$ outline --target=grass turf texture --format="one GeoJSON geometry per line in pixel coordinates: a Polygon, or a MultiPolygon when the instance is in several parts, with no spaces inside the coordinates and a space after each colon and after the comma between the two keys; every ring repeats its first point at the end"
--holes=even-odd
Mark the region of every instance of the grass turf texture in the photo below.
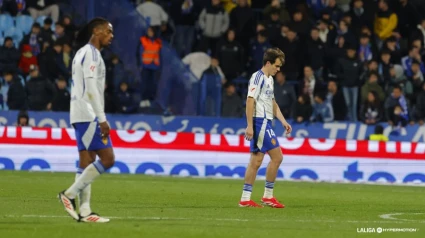
{"type": "MultiPolygon", "coordinates": [[[[196,237],[206,238],[211,237],[327,237],[425,237],[425,187],[386,186],[290,182],[276,182],[274,195],[288,206],[284,209],[260,208],[239,208],[237,205],[240,198],[243,181],[239,180],[205,179],[106,174],[97,179],[92,187],[92,210],[106,217],[114,217],[109,224],[93,224],[79,223],[71,219],[66,213],[56,197],[57,193],[71,184],[75,175],[70,173],[55,173],[0,171],[0,237],[89,237],[93,238],[122,237],[161,237],[185,238],[196,237]],[[358,233],[357,228],[417,228],[417,232],[358,233]],[[404,213],[396,216],[397,220],[382,219],[381,214],[404,213]]],[[[254,187],[252,198],[258,202],[263,195],[264,181],[257,181],[254,187]]]]}

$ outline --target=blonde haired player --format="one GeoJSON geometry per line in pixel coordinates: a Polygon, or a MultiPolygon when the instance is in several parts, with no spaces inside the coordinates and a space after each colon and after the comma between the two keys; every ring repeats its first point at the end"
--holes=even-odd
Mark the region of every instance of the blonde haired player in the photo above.
{"type": "Polygon", "coordinates": [[[273,77],[280,69],[284,63],[285,57],[283,52],[277,48],[271,48],[266,51],[263,57],[263,67],[252,75],[249,84],[246,106],[247,126],[245,134],[245,138],[250,141],[250,146],[251,158],[245,174],[245,181],[242,196],[238,206],[243,207],[263,207],[251,199],[252,188],[255,181],[258,170],[262,163],[265,153],[268,153],[271,159],[266,172],[266,179],[264,195],[261,200],[262,204],[275,208],[284,208],[285,206],[278,201],[273,195],[274,183],[277,175],[278,169],[283,159],[283,155],[276,136],[272,128],[271,123],[275,116],[282,124],[288,135],[292,129],[285,119],[274,99],[273,84],[273,77]]]}

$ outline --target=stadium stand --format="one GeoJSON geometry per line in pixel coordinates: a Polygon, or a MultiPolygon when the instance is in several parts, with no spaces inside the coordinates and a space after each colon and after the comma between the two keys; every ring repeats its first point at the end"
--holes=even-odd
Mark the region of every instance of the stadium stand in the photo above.
{"type": "MultiPolygon", "coordinates": [[[[325,92],[327,101],[338,111],[347,111],[346,115],[342,115],[342,120],[359,121],[370,125],[382,121],[398,125],[402,117],[409,123],[423,123],[424,119],[420,110],[422,106],[425,52],[424,48],[425,30],[425,21],[420,13],[424,5],[422,1],[408,0],[397,1],[387,0],[372,1],[352,0],[348,5],[339,1],[331,0],[322,5],[314,1],[253,1],[187,0],[87,1],[78,0],[74,1],[50,1],[60,7],[59,23],[53,22],[50,29],[43,29],[47,15],[31,17],[25,8],[14,17],[7,12],[0,13],[0,42],[4,51],[4,39],[10,36],[21,55],[26,44],[30,46],[32,55],[36,57],[39,74],[54,85],[60,76],[69,81],[70,60],[75,50],[72,43],[79,26],[93,16],[106,16],[115,26],[116,38],[112,47],[103,51],[108,70],[107,98],[109,102],[118,101],[107,107],[107,112],[221,116],[222,100],[229,85],[235,86],[236,98],[231,103],[239,102],[243,108],[248,77],[262,64],[257,59],[262,57],[265,48],[272,46],[281,48],[286,53],[286,64],[282,67],[283,79],[276,82],[281,90],[279,100],[287,100],[285,90],[293,88],[297,96],[308,96],[309,107],[313,108],[314,96],[325,92]],[[161,41],[159,73],[148,76],[137,62],[143,60],[139,51],[140,37],[146,34],[148,27],[152,27],[156,35],[161,41]],[[209,55],[209,64],[200,73],[184,64],[181,59],[193,52],[203,52],[209,55]],[[120,111],[119,86],[123,81],[127,84],[137,109],[126,112],[120,111]],[[154,91],[148,98],[142,94],[147,86],[144,81],[155,82],[154,91]],[[212,99],[214,110],[206,110],[204,99],[212,99]],[[399,106],[402,111],[394,115],[394,108],[399,106]],[[217,79],[219,83],[211,83],[205,79],[217,79]],[[58,24],[64,28],[63,32],[55,28],[58,24]],[[400,85],[401,93],[394,92],[400,85]],[[215,24],[220,24],[220,28],[213,29],[215,24]],[[129,33],[128,27],[135,29],[129,33]],[[376,81],[372,75],[378,75],[376,81]],[[379,97],[374,96],[380,91],[379,97]]],[[[15,78],[22,77],[27,78],[29,71],[18,67],[18,61],[12,70],[15,78]]],[[[283,111],[293,107],[277,101],[283,111]]],[[[4,94],[3,104],[11,103],[4,94]]],[[[21,110],[28,110],[26,102],[21,110]]]]}

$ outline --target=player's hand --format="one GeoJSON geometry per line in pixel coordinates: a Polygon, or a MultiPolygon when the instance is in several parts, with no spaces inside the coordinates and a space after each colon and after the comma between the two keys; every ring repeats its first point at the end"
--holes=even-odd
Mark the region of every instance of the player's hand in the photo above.
{"type": "Polygon", "coordinates": [[[104,122],[103,122],[99,124],[101,132],[102,139],[103,138],[107,138],[109,135],[110,131],[110,127],[107,121],[106,121],[104,122]]]}
{"type": "Polygon", "coordinates": [[[249,126],[246,128],[245,135],[246,140],[250,141],[251,139],[252,141],[253,135],[253,128],[249,126]]]}
{"type": "Polygon", "coordinates": [[[290,134],[292,132],[292,128],[290,124],[285,121],[285,122],[282,123],[283,126],[286,130],[286,134],[290,134]]]}

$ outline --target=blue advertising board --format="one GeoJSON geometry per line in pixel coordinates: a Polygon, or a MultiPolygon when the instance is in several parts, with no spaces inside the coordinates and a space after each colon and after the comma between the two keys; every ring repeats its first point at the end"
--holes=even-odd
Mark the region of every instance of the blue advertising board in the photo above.
{"type": "MultiPolygon", "coordinates": [[[[172,116],[135,115],[111,114],[106,116],[110,124],[113,129],[167,131],[224,134],[243,134],[246,127],[246,119],[242,118],[236,118],[232,119],[228,118],[208,117],[172,116]]],[[[293,128],[292,137],[343,139],[365,140],[374,130],[374,126],[368,126],[362,123],[350,122],[314,123],[305,123],[299,124],[288,120],[291,124],[293,128]]],[[[58,127],[67,128],[71,127],[69,120],[69,113],[55,112],[29,112],[30,120],[30,125],[40,127],[58,127]]],[[[409,125],[405,128],[393,128],[386,123],[382,123],[385,129],[384,134],[388,135],[391,140],[396,141],[425,142],[425,126],[413,125],[409,125]]],[[[0,111],[0,125],[7,126],[12,126],[16,123],[18,111],[0,111]]],[[[274,129],[277,136],[284,136],[284,129],[276,119],[274,122],[274,129]]]]}

